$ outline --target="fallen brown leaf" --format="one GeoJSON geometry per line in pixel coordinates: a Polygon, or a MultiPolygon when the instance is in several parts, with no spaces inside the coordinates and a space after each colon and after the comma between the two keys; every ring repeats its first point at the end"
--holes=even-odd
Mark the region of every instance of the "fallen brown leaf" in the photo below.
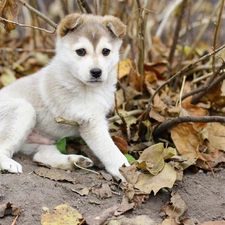
{"type": "Polygon", "coordinates": [[[104,183],[100,185],[101,186],[97,188],[93,187],[92,189],[92,193],[94,193],[99,199],[103,199],[112,197],[112,191],[107,183],[104,183]]]}
{"type": "Polygon", "coordinates": [[[154,192],[154,196],[161,188],[169,187],[167,188],[172,188],[176,180],[176,173],[172,166],[167,163],[165,163],[165,165],[163,169],[158,175],[154,176],[150,174],[141,174],[139,175],[137,183],[133,186],[146,194],[151,193],[152,190],[154,192]]]}
{"type": "Polygon", "coordinates": [[[34,173],[42,177],[50,179],[56,181],[69,182],[75,184],[77,183],[76,179],[72,177],[71,173],[68,173],[65,171],[57,169],[52,169],[54,168],[49,169],[47,168],[41,167],[35,170],[34,169],[34,173]]]}
{"type": "Polygon", "coordinates": [[[19,216],[22,212],[21,208],[10,202],[6,203],[8,204],[1,204],[0,207],[0,218],[1,218],[7,215],[19,216]]]}
{"type": "MultiPolygon", "coordinates": [[[[11,21],[15,21],[17,16],[18,4],[17,5],[18,1],[16,0],[3,0],[1,1],[0,2],[0,17],[4,18],[11,21]]],[[[16,28],[16,24],[11,23],[1,20],[1,22],[5,25],[4,28],[5,28],[7,32],[9,32],[14,29],[16,28]]]]}
{"type": "Polygon", "coordinates": [[[163,224],[178,224],[176,225],[180,224],[180,217],[187,211],[187,207],[186,203],[182,200],[180,194],[176,192],[172,192],[170,202],[167,202],[160,210],[160,215],[164,217],[166,217],[164,221],[163,220],[163,224]]]}

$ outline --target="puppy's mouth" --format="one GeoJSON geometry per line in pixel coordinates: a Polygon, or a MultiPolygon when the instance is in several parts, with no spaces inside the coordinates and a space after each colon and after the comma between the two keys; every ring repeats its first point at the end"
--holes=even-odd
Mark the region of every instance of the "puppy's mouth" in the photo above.
{"type": "Polygon", "coordinates": [[[95,84],[99,84],[103,82],[102,80],[98,79],[92,79],[88,81],[88,83],[95,84]]]}

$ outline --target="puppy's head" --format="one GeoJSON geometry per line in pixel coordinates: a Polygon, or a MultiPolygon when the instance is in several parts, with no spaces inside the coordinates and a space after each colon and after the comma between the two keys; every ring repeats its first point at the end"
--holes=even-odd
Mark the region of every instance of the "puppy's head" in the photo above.
{"type": "Polygon", "coordinates": [[[57,53],[61,60],[66,63],[74,78],[78,79],[82,82],[88,85],[97,85],[109,80],[112,71],[119,60],[119,50],[122,43],[122,38],[124,37],[126,30],[126,26],[117,18],[113,16],[103,16],[105,17],[91,15],[79,14],[75,13],[64,18],[59,25],[58,30],[57,53]]]}

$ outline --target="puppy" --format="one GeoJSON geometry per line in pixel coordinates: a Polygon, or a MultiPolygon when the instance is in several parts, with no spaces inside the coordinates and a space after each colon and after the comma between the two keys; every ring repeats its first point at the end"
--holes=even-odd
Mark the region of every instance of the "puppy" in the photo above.
{"type": "Polygon", "coordinates": [[[124,164],[128,166],[129,164],[126,158],[115,145],[110,136],[107,123],[106,116],[109,111],[112,107],[114,102],[115,85],[117,81],[117,76],[114,68],[119,60],[119,50],[126,31],[126,27],[118,18],[111,16],[99,16],[80,14],[75,13],[67,16],[62,20],[58,27],[57,33],[56,52],[55,56],[48,65],[33,75],[19,79],[11,85],[4,88],[0,91],[0,169],[8,171],[12,173],[22,173],[22,166],[12,159],[13,154],[19,151],[29,154],[33,154],[33,160],[50,166],[55,168],[66,169],[73,169],[75,163],[88,167],[93,165],[92,161],[88,158],[80,155],[63,155],[57,149],[53,142],[66,136],[82,137],[96,157],[100,160],[108,172],[122,179],[123,178],[119,171],[119,167],[124,164]],[[78,127],[56,123],[55,118],[59,116],[69,120],[75,120],[79,125],[78,127]]]}

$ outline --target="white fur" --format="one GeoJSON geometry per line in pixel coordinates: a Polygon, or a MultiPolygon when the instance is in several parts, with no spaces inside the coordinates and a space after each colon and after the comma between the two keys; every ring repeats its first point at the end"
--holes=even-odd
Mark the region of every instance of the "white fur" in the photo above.
{"type": "Polygon", "coordinates": [[[87,166],[92,166],[92,161],[84,156],[72,155],[63,155],[57,150],[55,145],[28,143],[26,140],[32,132],[36,133],[54,141],[67,136],[80,136],[85,140],[89,147],[104,165],[106,170],[112,174],[122,178],[118,168],[124,164],[129,165],[125,157],[115,145],[112,140],[108,131],[108,125],[105,117],[113,105],[114,99],[115,85],[117,81],[116,74],[114,68],[119,59],[119,49],[121,44],[121,40],[111,42],[105,37],[101,37],[95,49],[87,37],[81,37],[77,40],[73,40],[66,36],[57,40],[56,55],[46,67],[34,74],[18,80],[10,86],[3,88],[0,92],[0,168],[13,173],[22,173],[22,166],[11,158],[15,152],[21,151],[27,153],[34,153],[34,160],[57,168],[68,169],[72,169],[74,162],[83,163],[87,166]],[[78,122],[79,127],[74,127],[67,125],[57,124],[53,119],[58,116],[78,122]],[[90,70],[97,67],[102,69],[102,74],[98,83],[90,83],[91,79],[90,70]],[[81,48],[87,49],[87,54],[83,57],[78,56],[75,51],[81,48]],[[111,51],[109,56],[102,56],[102,48],[109,48],[111,51]]]}

